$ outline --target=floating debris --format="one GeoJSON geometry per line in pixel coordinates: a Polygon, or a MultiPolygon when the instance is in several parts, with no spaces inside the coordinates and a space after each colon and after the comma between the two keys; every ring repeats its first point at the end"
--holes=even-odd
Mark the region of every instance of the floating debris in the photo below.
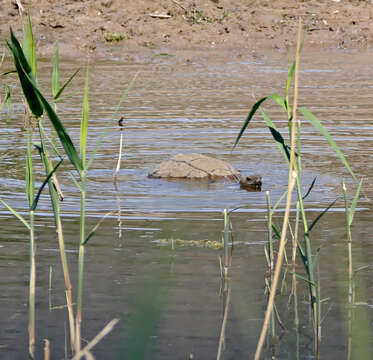
{"type": "Polygon", "coordinates": [[[156,240],[159,244],[164,245],[179,246],[183,247],[184,246],[192,246],[203,247],[217,250],[222,248],[223,246],[222,242],[218,241],[212,241],[207,239],[201,240],[186,240],[170,238],[165,238],[156,240]]]}

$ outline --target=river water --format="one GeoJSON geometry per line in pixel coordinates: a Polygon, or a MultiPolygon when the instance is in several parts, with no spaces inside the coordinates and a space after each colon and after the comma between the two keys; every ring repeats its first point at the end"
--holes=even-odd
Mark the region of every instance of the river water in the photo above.
{"type": "MultiPolygon", "coordinates": [[[[115,118],[124,117],[124,152],[116,190],[113,184],[113,172],[118,155],[120,131],[114,121],[89,172],[87,203],[87,228],[91,229],[105,213],[113,211],[117,213],[107,217],[88,245],[85,274],[83,337],[90,340],[111,318],[120,317],[120,323],[92,352],[100,359],[188,359],[191,353],[196,360],[216,357],[224,304],[219,271],[219,250],[189,245],[190,240],[220,240],[223,228],[222,209],[241,208],[231,214],[234,239],[234,248],[230,272],[232,293],[224,354],[225,359],[246,358],[254,353],[262,323],[266,300],[264,289],[266,262],[263,248],[266,242],[265,191],[269,191],[274,204],[287,187],[287,167],[260,115],[256,116],[233,152],[232,145],[251,107],[261,97],[275,92],[284,96],[289,58],[278,53],[228,61],[218,56],[215,61],[202,59],[198,61],[161,57],[129,63],[114,60],[90,64],[90,95],[89,152],[110,120],[122,93],[134,75],[139,72],[135,85],[115,118]],[[147,174],[159,162],[180,152],[196,152],[226,160],[245,174],[255,173],[263,176],[263,192],[247,192],[234,183],[169,181],[148,178],[147,174]],[[159,239],[183,239],[185,246],[170,247],[159,239]]],[[[352,320],[348,321],[347,290],[347,255],[343,203],[341,198],[312,231],[313,250],[320,248],[320,279],[324,316],[321,353],[323,358],[336,359],[347,358],[349,325],[353,327],[351,348],[356,359],[370,359],[373,351],[371,338],[373,322],[372,275],[373,244],[370,200],[364,199],[359,203],[352,230],[354,268],[369,266],[356,273],[356,300],[352,320]]],[[[329,52],[304,54],[301,61],[299,102],[319,118],[342,150],[356,175],[364,179],[365,196],[373,198],[371,152],[373,148],[373,70],[370,53],[329,52]]],[[[6,359],[24,359],[27,352],[28,241],[26,229],[1,206],[0,211],[0,301],[1,307],[0,350],[6,359]]],[[[67,310],[53,307],[64,304],[63,283],[56,238],[46,191],[37,208],[37,353],[42,354],[43,339],[50,339],[53,358],[63,358],[67,310]],[[52,271],[52,289],[48,291],[50,267],[52,271]]],[[[348,173],[329,145],[316,130],[303,120],[302,127],[303,182],[305,191],[316,176],[316,183],[306,203],[310,223],[326,206],[341,195],[341,182],[344,178],[352,195],[354,185],[348,173]]],[[[13,77],[9,82],[13,94],[11,124],[7,124],[7,115],[3,109],[0,131],[0,197],[27,217],[24,182],[25,133],[22,129],[23,107],[17,83],[13,77]]],[[[264,354],[268,359],[273,350],[278,359],[313,358],[312,331],[306,285],[299,280],[299,328],[294,326],[293,304],[287,305],[292,281],[288,273],[282,293],[278,298],[278,311],[286,330],[277,325],[275,346],[264,354]]],[[[65,196],[62,206],[69,260],[75,287],[77,261],[79,194],[70,178],[68,160],[58,174],[65,196]]],[[[57,105],[58,111],[74,142],[78,143],[84,75],[83,69],[68,91],[69,97],[57,105]]],[[[288,138],[286,116],[275,103],[269,102],[263,105],[284,137],[288,138]]],[[[43,59],[39,65],[39,80],[45,93],[49,95],[51,63],[43,59]]],[[[81,63],[62,62],[61,76],[65,80],[81,63]]],[[[36,163],[37,179],[42,182],[42,168],[36,163]]],[[[283,204],[274,221],[281,223],[283,204]]],[[[304,277],[304,270],[299,260],[297,270],[304,277]]]]}

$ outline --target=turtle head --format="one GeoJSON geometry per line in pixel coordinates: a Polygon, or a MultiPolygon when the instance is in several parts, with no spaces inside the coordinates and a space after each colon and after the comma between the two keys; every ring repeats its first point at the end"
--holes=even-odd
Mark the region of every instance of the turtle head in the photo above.
{"type": "Polygon", "coordinates": [[[240,176],[239,179],[240,184],[241,188],[245,189],[249,191],[261,191],[262,181],[262,177],[259,175],[252,175],[250,176],[240,176]]]}

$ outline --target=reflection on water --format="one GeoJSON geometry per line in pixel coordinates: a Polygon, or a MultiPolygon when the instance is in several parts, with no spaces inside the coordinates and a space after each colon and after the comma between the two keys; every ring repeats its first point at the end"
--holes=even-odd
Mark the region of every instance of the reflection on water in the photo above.
{"type": "MultiPolygon", "coordinates": [[[[232,295],[225,354],[226,359],[242,358],[254,352],[262,322],[265,299],[263,293],[266,268],[263,247],[265,240],[265,192],[244,192],[236,183],[178,182],[147,178],[147,173],[162,160],[179,152],[199,152],[226,160],[245,173],[260,173],[263,177],[263,190],[269,190],[274,202],[286,190],[287,169],[260,118],[254,119],[237,148],[231,153],[232,144],[249,109],[256,99],[272,92],[283,94],[286,80],[287,59],[274,56],[251,62],[172,64],[172,60],[158,59],[148,64],[98,63],[91,67],[91,84],[90,151],[112,115],[122,92],[136,71],[141,71],[135,86],[119,115],[125,118],[125,140],[124,155],[116,193],[112,182],[113,170],[116,164],[120,134],[114,123],[89,173],[88,212],[88,229],[92,228],[100,215],[121,207],[120,223],[114,215],[103,222],[96,237],[90,240],[86,262],[83,336],[90,340],[112,317],[120,317],[121,323],[96,349],[97,358],[141,358],[134,344],[138,324],[149,339],[141,354],[144,359],[187,359],[190,353],[201,359],[215,357],[223,309],[220,287],[218,251],[194,246],[175,247],[160,246],[157,239],[168,238],[191,240],[219,240],[223,229],[221,209],[244,206],[232,216],[235,243],[231,275],[232,295]],[[140,315],[147,314],[146,322],[140,315]]],[[[368,55],[341,54],[330,56],[305,56],[301,65],[301,106],[307,107],[317,115],[343,150],[357,175],[370,179],[373,167],[369,159],[372,142],[373,72],[368,55]]],[[[1,320],[0,348],[12,359],[23,359],[27,348],[28,239],[23,227],[1,207],[0,212],[1,320]]],[[[330,299],[325,311],[332,306],[324,321],[322,352],[327,359],[345,358],[347,342],[346,306],[347,296],[347,272],[343,206],[340,201],[322,220],[313,235],[314,249],[321,247],[320,262],[322,297],[330,299]]],[[[42,339],[50,338],[54,357],[63,358],[65,310],[55,310],[49,313],[48,298],[49,265],[53,266],[52,302],[54,306],[63,305],[63,283],[48,199],[43,196],[38,213],[42,218],[38,221],[37,255],[37,324],[38,352],[42,349],[42,339]]],[[[340,180],[349,176],[327,144],[308,124],[303,123],[304,191],[317,175],[316,187],[306,203],[312,211],[310,218],[316,217],[317,209],[325,207],[340,194],[340,180]]],[[[13,126],[0,125],[0,195],[14,207],[25,213],[24,178],[25,133],[21,129],[23,109],[13,81],[13,126]]],[[[77,259],[76,252],[79,228],[77,214],[79,199],[65,164],[59,175],[66,199],[63,203],[65,233],[71,270],[74,278],[77,259]]],[[[369,265],[373,254],[370,204],[365,203],[358,212],[353,232],[355,267],[369,265]]],[[[287,308],[287,295],[278,297],[278,308],[287,331],[276,330],[280,336],[275,355],[282,359],[294,358],[295,341],[292,309],[287,308]]],[[[57,105],[61,116],[77,142],[81,112],[83,77],[75,82],[71,98],[57,105]]],[[[372,319],[372,267],[358,273],[356,318],[372,319]]],[[[300,320],[299,349],[302,358],[313,356],[312,334],[304,284],[300,284],[300,320]]],[[[286,138],[286,118],[272,102],[264,106],[286,138]]],[[[50,63],[42,62],[40,72],[43,89],[49,88],[50,63]]],[[[353,339],[353,343],[366,348],[371,346],[364,333],[361,340],[353,339]]],[[[66,78],[76,64],[65,63],[61,75],[66,78]]],[[[373,190],[368,179],[364,188],[368,196],[373,197],[373,190]]],[[[38,167],[39,181],[43,170],[38,167]]]]}

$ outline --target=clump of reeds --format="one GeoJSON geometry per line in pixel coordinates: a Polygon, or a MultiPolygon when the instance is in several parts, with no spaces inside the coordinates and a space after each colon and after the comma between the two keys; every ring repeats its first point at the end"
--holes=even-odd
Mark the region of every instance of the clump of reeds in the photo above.
{"type": "MultiPolygon", "coordinates": [[[[247,127],[258,110],[262,113],[263,118],[280,150],[289,165],[289,173],[286,206],[277,258],[273,276],[271,274],[271,285],[267,309],[262,330],[254,359],[259,359],[261,354],[264,341],[273,309],[274,300],[283,259],[289,221],[289,217],[293,190],[297,193],[297,210],[303,229],[303,245],[296,236],[293,244],[298,250],[306,272],[310,303],[312,312],[316,358],[320,353],[321,331],[321,310],[320,288],[316,278],[315,269],[318,258],[317,252],[313,255],[311,244],[311,231],[321,218],[334,204],[336,199],[309,224],[304,203],[305,199],[314,187],[315,179],[304,196],[302,192],[302,170],[301,133],[301,123],[298,116],[298,112],[311,123],[313,127],[325,137],[352,177],[357,182],[356,177],[341,151],[328,132],[316,117],[311,112],[304,108],[298,108],[298,83],[299,59],[305,36],[307,32],[311,17],[310,16],[302,37],[301,20],[299,24],[297,47],[295,59],[289,70],[286,86],[285,98],[277,94],[273,94],[262,98],[253,105],[235,141],[234,147],[238,144],[247,127]],[[286,144],[285,140],[263,108],[263,103],[268,100],[274,100],[285,111],[288,123],[290,147],[286,144]],[[290,88],[294,79],[293,105],[291,106],[289,100],[290,88]]],[[[271,270],[271,255],[269,255],[269,262],[271,270]]],[[[272,226],[269,226],[269,234],[272,230],[272,226]]],[[[292,258],[295,259],[294,250],[292,258]]]]}
{"type": "MultiPolygon", "coordinates": [[[[87,155],[88,123],[89,112],[88,89],[88,68],[86,74],[82,116],[80,130],[80,146],[78,151],[73,143],[69,134],[56,112],[56,103],[69,83],[73,80],[79,70],[75,71],[63,85],[59,88],[59,60],[58,41],[56,45],[56,52],[52,77],[52,90],[54,106],[48,101],[41,91],[37,82],[37,68],[36,45],[33,34],[30,16],[27,17],[27,26],[24,30],[23,47],[11,29],[10,34],[10,40],[7,44],[14,61],[15,66],[24,95],[27,113],[25,124],[27,135],[26,160],[26,192],[29,208],[29,221],[25,219],[8,204],[4,200],[0,200],[29,230],[30,238],[29,324],[29,354],[31,358],[35,358],[35,288],[36,274],[35,251],[35,236],[34,232],[35,212],[41,193],[48,183],[50,198],[54,215],[61,260],[65,282],[66,297],[70,330],[70,342],[72,354],[80,354],[82,311],[84,257],[86,244],[96,231],[102,220],[86,235],[85,224],[86,213],[85,206],[87,183],[87,173],[106,133],[113,122],[122,103],[127,96],[135,80],[136,75],[123,94],[112,118],[95,144],[93,152],[88,159],[87,155]],[[74,315],[72,289],[66,256],[60,210],[60,202],[63,198],[56,175],[57,170],[64,159],[49,140],[45,132],[43,123],[46,117],[49,119],[58,137],[66,155],[76,171],[70,173],[75,184],[80,191],[80,226],[78,272],[77,299],[76,313],[74,315]],[[36,192],[32,152],[34,143],[38,151],[45,170],[46,176],[40,188],[36,192]],[[50,142],[53,151],[59,160],[54,165],[48,146],[50,142]],[[34,141],[35,129],[39,131],[39,142],[34,141]]],[[[45,352],[49,352],[49,342],[45,352]]]]}

